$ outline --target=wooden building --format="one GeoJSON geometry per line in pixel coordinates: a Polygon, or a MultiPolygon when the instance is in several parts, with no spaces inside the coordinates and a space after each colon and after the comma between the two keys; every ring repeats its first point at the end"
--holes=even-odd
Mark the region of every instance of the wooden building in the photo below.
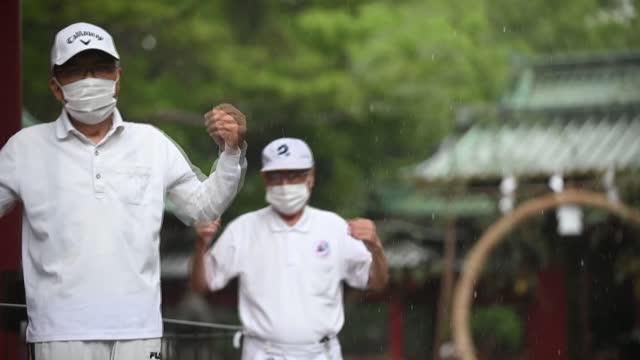
{"type": "MultiPolygon", "coordinates": [[[[440,255],[439,268],[445,269],[443,240],[434,246],[428,234],[440,229],[440,239],[444,239],[444,224],[455,222],[453,228],[458,235],[457,255],[449,265],[453,275],[463,267],[462,255],[487,226],[524,200],[565,188],[581,188],[607,193],[611,201],[622,201],[637,208],[640,202],[640,54],[629,52],[556,56],[519,60],[514,63],[512,86],[494,106],[461,109],[456,133],[444,141],[433,156],[411,169],[410,176],[413,180],[406,188],[379,191],[377,208],[386,219],[404,219],[424,230],[422,238],[410,240],[417,246],[440,255]]],[[[640,326],[640,280],[637,269],[640,259],[640,232],[602,212],[568,206],[560,210],[543,214],[516,230],[492,258],[477,290],[476,306],[501,304],[511,306],[524,324],[522,351],[527,359],[586,359],[602,356],[624,359],[638,357],[637,348],[640,326]]],[[[489,358],[515,355],[494,355],[489,358]]]]}

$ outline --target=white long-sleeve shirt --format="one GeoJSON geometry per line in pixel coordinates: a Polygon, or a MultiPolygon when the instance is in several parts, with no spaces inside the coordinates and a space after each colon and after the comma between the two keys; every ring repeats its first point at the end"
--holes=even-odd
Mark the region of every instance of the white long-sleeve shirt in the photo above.
{"type": "Polygon", "coordinates": [[[26,339],[31,342],[74,340],[98,340],[153,338],[162,336],[159,248],[159,238],[166,198],[170,199],[187,221],[217,218],[231,202],[239,187],[247,163],[243,154],[221,153],[215,172],[202,182],[197,178],[188,161],[176,145],[160,131],[150,125],[124,122],[116,109],[113,119],[113,126],[105,138],[96,146],[73,127],[64,111],[56,121],[23,129],[12,137],[0,151],[0,217],[18,201],[23,202],[22,241],[22,259],[29,320],[26,339]]]}

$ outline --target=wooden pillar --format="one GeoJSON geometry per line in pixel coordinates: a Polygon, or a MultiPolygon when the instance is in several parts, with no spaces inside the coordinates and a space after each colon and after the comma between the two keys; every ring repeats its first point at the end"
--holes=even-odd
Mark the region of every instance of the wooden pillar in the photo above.
{"type": "MultiPolygon", "coordinates": [[[[0,17],[0,32],[3,38],[3,51],[0,57],[0,66],[3,76],[3,84],[0,88],[0,108],[2,108],[2,118],[0,128],[0,147],[4,146],[8,139],[21,128],[21,84],[20,53],[21,49],[20,22],[20,0],[4,0],[0,6],[2,10],[0,17]]],[[[20,277],[20,212],[15,210],[0,219],[0,302],[13,301],[24,297],[17,291],[20,277]]],[[[23,359],[24,346],[19,336],[19,322],[15,321],[16,315],[24,315],[10,310],[0,308],[0,358],[13,359],[23,359]]]]}
{"type": "Polygon", "coordinates": [[[589,357],[591,348],[590,339],[589,304],[589,297],[588,292],[589,282],[586,271],[587,265],[587,256],[588,248],[585,244],[587,243],[585,235],[562,238],[566,250],[565,259],[565,265],[567,277],[566,283],[567,291],[566,297],[567,305],[567,312],[566,317],[567,321],[568,343],[568,360],[574,360],[585,359],[589,357]]]}
{"type": "MultiPolygon", "coordinates": [[[[0,88],[0,107],[3,113],[0,128],[0,147],[4,145],[9,138],[21,128],[21,112],[20,45],[21,41],[20,32],[20,0],[7,0],[2,2],[2,12],[0,23],[0,34],[2,34],[4,47],[3,54],[0,58],[0,67],[3,71],[3,84],[0,88]]],[[[18,271],[20,264],[20,215],[16,210],[7,216],[0,218],[0,232],[1,236],[0,247],[0,271],[18,271]]]]}
{"type": "Polygon", "coordinates": [[[456,223],[455,219],[450,219],[447,223],[445,232],[444,249],[444,254],[445,266],[442,274],[437,309],[435,329],[435,334],[433,342],[433,350],[431,358],[435,360],[440,359],[440,355],[439,350],[445,338],[449,324],[449,311],[451,304],[452,294],[455,278],[456,242],[456,223]]]}
{"type": "Polygon", "coordinates": [[[568,352],[567,309],[566,278],[565,271],[558,269],[541,271],[538,275],[538,294],[535,302],[529,306],[527,326],[527,360],[534,360],[543,359],[550,360],[568,360],[568,352]]]}
{"type": "Polygon", "coordinates": [[[403,314],[404,304],[403,299],[400,293],[401,289],[392,289],[390,293],[388,316],[389,316],[389,322],[390,344],[389,349],[390,360],[404,360],[405,356],[404,351],[404,323],[403,314]]]}

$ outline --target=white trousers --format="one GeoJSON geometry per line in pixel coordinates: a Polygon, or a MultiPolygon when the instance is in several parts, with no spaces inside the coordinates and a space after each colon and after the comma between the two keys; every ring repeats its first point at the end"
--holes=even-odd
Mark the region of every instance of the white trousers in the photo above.
{"type": "Polygon", "coordinates": [[[30,344],[30,360],[129,360],[142,359],[157,360],[161,359],[161,339],[129,340],[97,341],[59,341],[34,343],[30,344]]]}
{"type": "Polygon", "coordinates": [[[341,349],[338,339],[334,337],[324,343],[304,345],[276,344],[250,337],[243,337],[242,360],[342,360],[341,349]]]}

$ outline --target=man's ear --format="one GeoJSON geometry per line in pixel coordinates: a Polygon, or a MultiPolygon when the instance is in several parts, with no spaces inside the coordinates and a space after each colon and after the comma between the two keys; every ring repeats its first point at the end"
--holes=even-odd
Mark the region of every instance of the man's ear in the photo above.
{"type": "Polygon", "coordinates": [[[58,101],[63,104],[65,103],[64,98],[64,94],[62,90],[58,85],[53,76],[49,79],[49,86],[53,94],[58,101]]]}
{"type": "Polygon", "coordinates": [[[118,80],[116,84],[115,95],[116,98],[118,98],[120,91],[120,87],[123,70],[119,66],[117,70],[118,74],[118,80]]]}
{"type": "Polygon", "coordinates": [[[265,172],[260,172],[261,177],[263,181],[265,189],[267,188],[268,184],[267,178],[265,172]]]}
{"type": "Polygon", "coordinates": [[[315,168],[312,168],[310,171],[307,182],[308,182],[309,189],[312,190],[315,183],[315,168]]]}

